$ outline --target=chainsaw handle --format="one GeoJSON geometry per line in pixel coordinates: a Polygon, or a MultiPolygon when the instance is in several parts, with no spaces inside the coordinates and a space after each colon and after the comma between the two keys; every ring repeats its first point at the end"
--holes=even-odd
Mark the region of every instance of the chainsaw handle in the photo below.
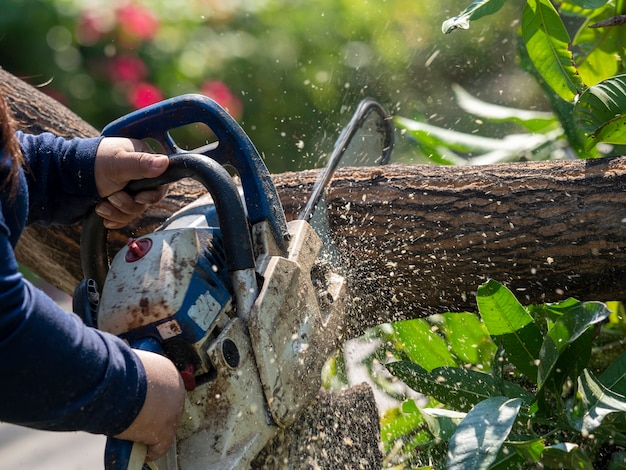
{"type": "MultiPolygon", "coordinates": [[[[128,191],[135,192],[173,182],[188,177],[197,180],[208,190],[214,201],[222,235],[228,268],[231,273],[237,271],[254,268],[255,264],[254,256],[246,214],[240,196],[232,178],[226,169],[211,158],[200,154],[183,153],[171,155],[167,170],[159,177],[135,181],[128,185],[128,191]]],[[[80,254],[82,267],[85,277],[94,279],[99,287],[103,286],[109,267],[107,244],[108,231],[94,210],[83,221],[80,244],[80,254]]]]}
{"type": "MultiPolygon", "coordinates": [[[[105,470],[151,470],[150,464],[144,464],[147,451],[147,446],[144,444],[116,438],[112,437],[108,437],[106,441],[104,455],[104,466],[105,470]]],[[[164,355],[164,351],[160,343],[156,340],[152,338],[144,338],[131,344],[131,348],[148,351],[164,355]]]]}
{"type": "Polygon", "coordinates": [[[242,185],[249,219],[253,225],[264,220],[269,221],[278,245],[286,251],[288,236],[285,215],[276,190],[266,166],[250,139],[236,121],[216,102],[205,96],[197,94],[188,94],[166,100],[128,114],[107,125],[102,132],[102,136],[118,136],[139,139],[153,139],[163,146],[167,153],[185,153],[176,144],[168,131],[190,124],[199,123],[207,125],[218,139],[217,145],[210,145],[190,152],[209,155],[222,165],[230,165],[238,172],[242,185]]]}

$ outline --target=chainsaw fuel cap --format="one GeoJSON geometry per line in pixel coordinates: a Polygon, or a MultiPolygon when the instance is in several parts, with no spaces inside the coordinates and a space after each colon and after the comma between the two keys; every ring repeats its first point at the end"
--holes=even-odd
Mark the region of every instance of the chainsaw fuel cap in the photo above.
{"type": "Polygon", "coordinates": [[[152,246],[152,240],[148,237],[139,239],[130,238],[127,243],[127,251],[125,257],[126,262],[131,263],[137,261],[145,256],[150,250],[152,246]]]}

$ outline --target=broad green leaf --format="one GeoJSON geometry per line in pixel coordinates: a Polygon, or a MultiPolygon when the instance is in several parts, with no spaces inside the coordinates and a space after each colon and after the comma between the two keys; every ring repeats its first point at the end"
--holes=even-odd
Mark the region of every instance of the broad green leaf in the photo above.
{"type": "Polygon", "coordinates": [[[508,107],[485,102],[473,96],[458,85],[453,85],[453,90],[456,96],[456,100],[460,107],[467,112],[479,117],[486,119],[492,122],[512,122],[520,125],[533,132],[540,132],[548,128],[553,128],[558,122],[556,116],[550,112],[533,111],[508,107]]]}
{"type": "Polygon", "coordinates": [[[428,395],[458,411],[468,411],[472,406],[489,397],[505,395],[513,397],[519,397],[527,403],[532,399],[532,395],[522,389],[507,381],[501,384],[491,375],[477,371],[453,367],[441,367],[429,372],[418,365],[407,361],[401,361],[385,365],[391,374],[400,379],[415,391],[428,395]]]}
{"type": "Polygon", "coordinates": [[[589,88],[581,95],[574,109],[576,121],[587,137],[586,147],[590,148],[600,141],[612,144],[626,144],[626,75],[618,75],[589,88]]]}
{"type": "Polygon", "coordinates": [[[599,377],[600,382],[609,389],[616,393],[626,396],[626,351],[621,356],[608,367],[599,377]]]}
{"type": "Polygon", "coordinates": [[[504,3],[504,0],[474,0],[471,5],[467,7],[464,11],[457,16],[444,21],[442,25],[442,30],[445,35],[457,29],[469,29],[469,24],[470,20],[475,20],[495,13],[500,10],[504,3]]]}
{"type": "MultiPolygon", "coordinates": [[[[557,363],[568,347],[572,346],[582,335],[595,325],[607,318],[610,313],[609,309],[603,303],[597,302],[585,302],[571,309],[566,313],[557,319],[552,327],[544,339],[539,355],[539,362],[537,382],[540,387],[545,383],[550,375],[554,370],[557,363]]],[[[582,351],[577,351],[577,355],[582,354],[582,351]]],[[[571,362],[571,359],[564,359],[571,362]]],[[[590,342],[588,347],[591,347],[590,342]]]]}
{"type": "Polygon", "coordinates": [[[510,290],[501,284],[494,280],[490,280],[478,287],[477,294],[477,301],[480,314],[487,329],[491,335],[498,336],[509,333],[514,333],[533,321],[532,317],[519,302],[510,290]]]}
{"type": "Polygon", "coordinates": [[[417,140],[425,143],[431,147],[436,147],[443,146],[459,152],[475,152],[490,151],[500,149],[503,144],[502,140],[493,138],[483,137],[471,134],[466,134],[461,132],[445,129],[425,123],[397,116],[394,120],[398,126],[404,128],[408,134],[417,140]]]}
{"type": "Polygon", "coordinates": [[[497,348],[490,336],[485,326],[474,313],[463,312],[461,313],[446,313],[443,315],[444,321],[443,329],[447,340],[453,353],[461,360],[466,363],[480,366],[482,370],[486,372],[490,369],[494,354],[497,348]]]}
{"type": "Polygon", "coordinates": [[[621,66],[621,62],[618,52],[623,50],[626,43],[626,36],[617,28],[589,28],[590,24],[595,20],[607,18],[615,13],[613,7],[607,6],[603,15],[588,19],[582,24],[572,42],[575,53],[576,67],[583,81],[590,86],[594,85],[617,74],[621,66]]]}
{"type": "Polygon", "coordinates": [[[592,432],[602,424],[604,419],[608,416],[617,413],[626,413],[626,397],[607,388],[589,371],[586,368],[578,379],[579,389],[578,389],[581,399],[581,417],[575,420],[574,425],[579,431],[588,432],[592,432]]]}
{"type": "Polygon", "coordinates": [[[573,308],[578,308],[581,302],[571,297],[559,302],[540,304],[528,307],[529,312],[535,319],[536,323],[540,319],[553,322],[573,308]]]}
{"type": "Polygon", "coordinates": [[[435,437],[427,430],[425,421],[420,411],[412,400],[408,400],[413,406],[405,406],[404,402],[401,407],[387,410],[381,418],[381,440],[386,450],[391,449],[395,444],[397,440],[402,439],[413,447],[423,444],[432,440],[435,437]]]}
{"type": "Polygon", "coordinates": [[[584,89],[584,85],[574,66],[572,55],[568,48],[570,39],[566,29],[557,11],[549,0],[528,0],[524,9],[522,17],[522,36],[528,55],[537,71],[554,92],[565,101],[572,101],[577,94],[584,89]]]}
{"type": "Polygon", "coordinates": [[[447,470],[486,469],[496,460],[499,450],[510,432],[521,407],[521,399],[508,399],[504,397],[493,397],[477,404],[459,424],[456,431],[450,440],[446,462],[447,470]]]}
{"type": "Polygon", "coordinates": [[[541,455],[545,448],[545,444],[542,438],[528,438],[525,440],[520,440],[518,436],[516,439],[511,439],[507,440],[506,445],[517,452],[525,461],[534,462],[539,462],[541,455]]]}
{"type": "Polygon", "coordinates": [[[557,468],[583,470],[594,470],[592,462],[582,449],[576,444],[570,443],[560,443],[546,447],[542,455],[541,463],[550,468],[557,468]]]}
{"type": "Polygon", "coordinates": [[[541,332],[526,309],[520,304],[511,291],[493,279],[478,287],[477,300],[479,312],[490,334],[497,337],[502,343],[509,361],[532,382],[536,382],[537,372],[537,363],[542,340],[541,332]]]}
{"type": "Polygon", "coordinates": [[[431,330],[431,325],[426,321],[422,319],[410,320],[392,323],[392,328],[393,332],[390,338],[395,344],[397,348],[405,352],[410,359],[425,369],[429,371],[442,366],[456,366],[457,364],[454,358],[450,352],[444,338],[431,330]]]}
{"type": "Polygon", "coordinates": [[[399,128],[403,129],[404,133],[417,142],[420,147],[431,149],[444,160],[444,164],[450,163],[459,165],[467,164],[468,160],[450,152],[449,150],[460,152],[470,155],[486,153],[493,154],[488,161],[486,157],[481,158],[480,164],[484,164],[502,161],[509,161],[517,158],[521,155],[531,153],[558,138],[562,135],[562,129],[557,129],[545,134],[540,133],[528,134],[510,134],[502,139],[492,138],[469,134],[442,128],[425,123],[397,116],[394,121],[399,128]],[[445,153],[443,149],[449,149],[445,153]]]}

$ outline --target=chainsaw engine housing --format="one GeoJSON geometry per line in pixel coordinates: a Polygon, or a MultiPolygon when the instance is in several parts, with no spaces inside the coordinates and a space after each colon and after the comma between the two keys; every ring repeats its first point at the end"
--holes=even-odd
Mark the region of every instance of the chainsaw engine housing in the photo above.
{"type": "Polygon", "coordinates": [[[220,231],[216,228],[191,228],[171,230],[161,230],[131,241],[114,258],[106,278],[98,311],[98,327],[119,336],[132,344],[152,338],[162,345],[163,349],[181,371],[193,365],[194,377],[209,373],[212,368],[206,356],[206,351],[218,318],[232,311],[232,288],[226,267],[220,231]]]}

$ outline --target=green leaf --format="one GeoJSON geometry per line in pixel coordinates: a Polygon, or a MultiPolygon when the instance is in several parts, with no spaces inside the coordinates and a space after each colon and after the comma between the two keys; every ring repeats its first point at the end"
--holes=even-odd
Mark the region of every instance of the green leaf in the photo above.
{"type": "Polygon", "coordinates": [[[387,410],[381,418],[381,440],[386,450],[391,449],[399,439],[406,441],[406,443],[413,447],[426,443],[434,438],[431,433],[427,430],[425,421],[420,411],[412,400],[407,401],[399,408],[394,408],[387,410]],[[408,403],[412,404],[412,406],[404,406],[408,403]]]}
{"type": "Polygon", "coordinates": [[[626,75],[618,75],[591,87],[583,93],[574,108],[575,120],[587,137],[585,144],[589,149],[599,142],[604,142],[612,144],[626,144],[626,75]]]}
{"type": "Polygon", "coordinates": [[[601,383],[614,392],[626,396],[626,352],[625,352],[616,360],[600,375],[599,379],[601,383]]]}
{"type": "Polygon", "coordinates": [[[486,164],[513,160],[524,154],[531,153],[561,137],[563,131],[559,128],[546,133],[509,134],[502,139],[485,137],[442,128],[425,123],[397,116],[394,121],[399,128],[404,130],[404,134],[415,140],[424,153],[428,155],[429,151],[435,156],[434,162],[444,164],[486,164]],[[477,154],[486,153],[468,160],[449,151],[462,152],[471,156],[477,154]]]}
{"type": "Polygon", "coordinates": [[[589,27],[592,22],[608,18],[614,15],[614,7],[607,4],[600,14],[586,19],[580,27],[572,42],[575,57],[576,67],[583,81],[590,86],[594,85],[617,74],[621,67],[621,62],[618,52],[623,50],[626,43],[626,36],[617,28],[597,28],[589,27]]]}
{"type": "Polygon", "coordinates": [[[486,119],[492,122],[512,122],[520,125],[533,132],[540,132],[543,130],[553,128],[558,122],[556,116],[550,112],[533,111],[496,105],[482,101],[470,94],[458,85],[453,85],[453,90],[456,96],[456,100],[460,107],[467,112],[479,117],[486,119]]]}
{"type": "Polygon", "coordinates": [[[569,443],[560,443],[546,447],[542,455],[541,463],[549,468],[557,468],[577,470],[594,470],[593,464],[585,453],[577,444],[569,443]]]}
{"type": "Polygon", "coordinates": [[[498,336],[516,332],[533,321],[532,317],[524,308],[508,288],[494,280],[490,280],[477,288],[477,301],[480,314],[487,329],[491,335],[498,336]]]}
{"type": "Polygon", "coordinates": [[[545,447],[543,439],[539,438],[528,438],[525,440],[517,440],[510,439],[505,444],[516,451],[525,461],[534,462],[538,462],[545,447]]]}
{"type": "Polygon", "coordinates": [[[524,9],[522,17],[522,37],[529,56],[535,68],[552,90],[565,101],[572,101],[577,94],[584,89],[584,85],[574,66],[572,55],[568,48],[570,39],[566,29],[557,11],[549,0],[528,0],[524,9]]]}
{"type": "Polygon", "coordinates": [[[497,337],[501,340],[507,356],[510,362],[531,381],[536,382],[537,372],[537,363],[542,340],[541,332],[531,316],[518,301],[510,290],[493,280],[492,279],[478,288],[477,299],[479,312],[490,334],[497,337]]]}
{"type": "Polygon", "coordinates": [[[521,399],[508,399],[504,397],[493,397],[476,405],[459,424],[456,431],[450,440],[446,466],[447,470],[486,469],[496,460],[499,450],[510,432],[521,407],[521,399]]]}
{"type": "Polygon", "coordinates": [[[497,150],[502,148],[503,140],[499,139],[478,136],[471,134],[466,134],[461,132],[445,129],[425,123],[397,116],[394,120],[398,126],[405,129],[408,134],[417,140],[435,148],[442,146],[460,152],[476,152],[497,150]]]}
{"type": "MultiPolygon", "coordinates": [[[[545,383],[554,370],[557,363],[568,347],[572,346],[581,336],[596,324],[608,318],[610,311],[605,304],[598,302],[586,302],[580,304],[573,308],[556,320],[554,324],[547,334],[544,340],[539,353],[539,362],[537,382],[540,387],[545,383]]],[[[577,351],[577,356],[581,354],[581,351],[577,351]]],[[[589,350],[591,345],[589,340],[589,350]]],[[[565,359],[571,362],[571,359],[565,359]]]]}
{"type": "Polygon", "coordinates": [[[589,371],[586,368],[578,379],[579,388],[579,392],[581,399],[581,417],[574,422],[574,426],[580,431],[591,432],[600,426],[605,418],[610,415],[617,413],[626,413],[626,397],[607,388],[589,371]]]}
{"type": "Polygon", "coordinates": [[[501,383],[492,376],[488,374],[472,370],[453,367],[441,367],[429,372],[418,365],[407,361],[400,361],[385,365],[390,373],[401,380],[414,390],[432,397],[458,411],[465,411],[481,401],[490,397],[504,395],[521,398],[528,404],[533,396],[508,381],[501,383]]]}
{"type": "Polygon", "coordinates": [[[445,35],[457,29],[469,29],[469,24],[470,20],[474,20],[493,14],[500,10],[504,3],[504,0],[474,0],[471,5],[467,7],[464,11],[457,16],[446,20],[442,25],[442,30],[445,35]]]}
{"type": "Polygon", "coordinates": [[[448,345],[443,337],[433,331],[430,324],[426,321],[422,319],[410,320],[392,323],[392,328],[393,332],[389,339],[396,343],[396,347],[402,351],[404,351],[411,360],[429,371],[438,367],[445,366],[456,366],[457,364],[454,358],[448,349],[448,345]]]}
{"type": "Polygon", "coordinates": [[[480,366],[483,371],[488,371],[491,366],[495,352],[497,348],[495,344],[492,340],[485,326],[474,313],[463,312],[461,313],[446,313],[443,315],[444,323],[443,327],[446,338],[450,346],[452,351],[458,358],[466,363],[480,366]]]}

